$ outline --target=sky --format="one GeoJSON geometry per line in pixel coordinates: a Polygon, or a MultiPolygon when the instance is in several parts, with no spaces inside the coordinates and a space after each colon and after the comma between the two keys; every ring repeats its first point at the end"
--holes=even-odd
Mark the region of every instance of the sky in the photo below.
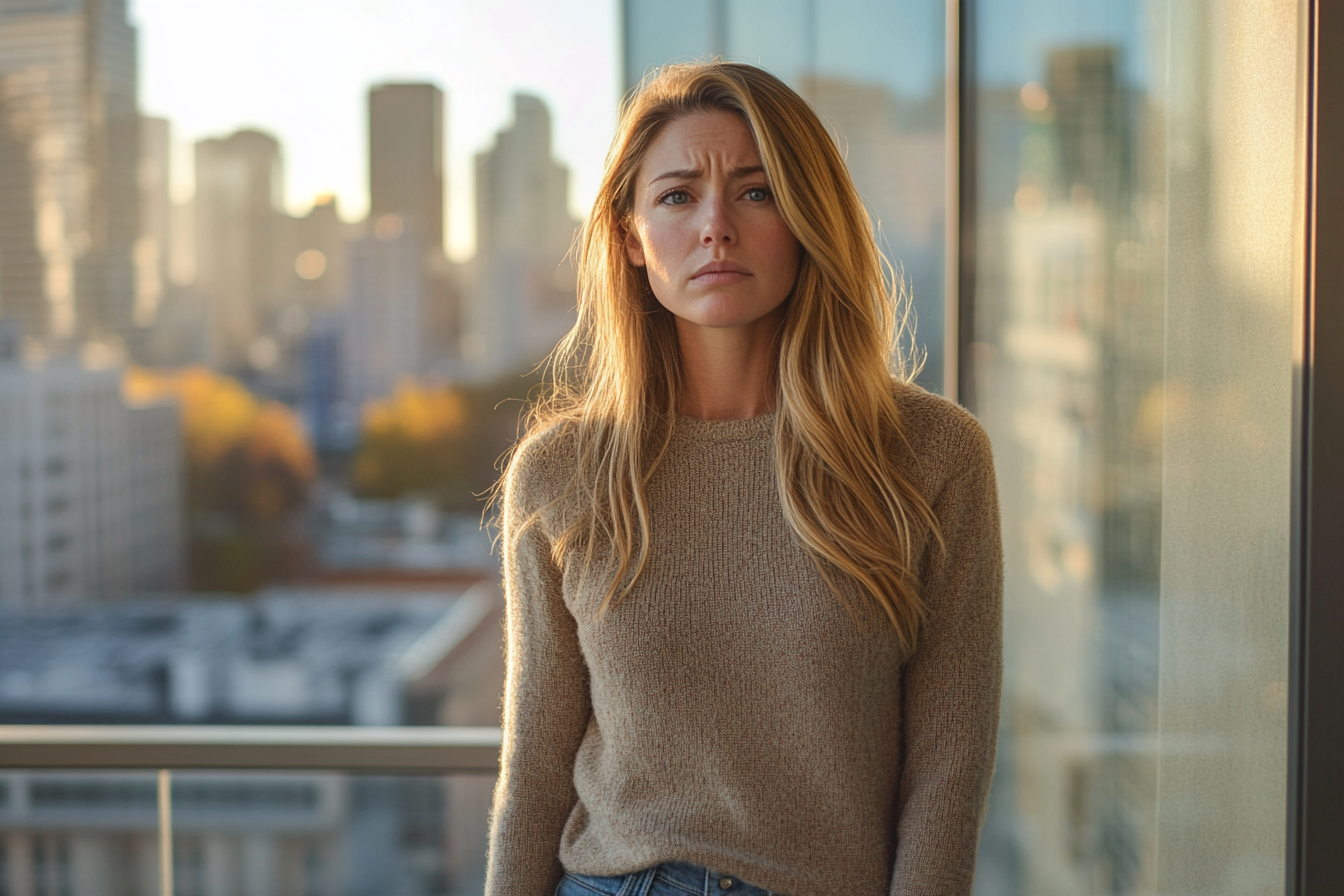
{"type": "Polygon", "coordinates": [[[357,221],[367,212],[366,92],[371,85],[389,81],[429,81],[446,92],[450,256],[462,261],[473,252],[471,199],[474,158],[511,119],[511,95],[519,90],[540,96],[552,111],[556,158],[572,170],[570,205],[582,217],[595,194],[607,145],[614,130],[619,92],[615,0],[296,0],[130,0],[130,16],[139,36],[140,102],[143,112],[171,120],[175,138],[174,193],[179,200],[190,196],[191,143],[200,138],[226,135],[241,127],[255,127],[275,135],[283,146],[288,211],[302,215],[318,194],[336,193],[343,218],[357,221]]]}

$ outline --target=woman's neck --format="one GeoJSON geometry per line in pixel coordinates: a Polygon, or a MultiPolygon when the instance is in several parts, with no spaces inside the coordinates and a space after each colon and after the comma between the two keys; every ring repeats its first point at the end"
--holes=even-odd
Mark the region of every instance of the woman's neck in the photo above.
{"type": "Polygon", "coordinates": [[[743,327],[714,328],[697,325],[678,318],[676,322],[681,356],[682,389],[678,409],[682,415],[709,420],[747,419],[773,411],[776,399],[778,353],[777,335],[782,319],[782,310],[778,316],[774,314],[743,327]]]}

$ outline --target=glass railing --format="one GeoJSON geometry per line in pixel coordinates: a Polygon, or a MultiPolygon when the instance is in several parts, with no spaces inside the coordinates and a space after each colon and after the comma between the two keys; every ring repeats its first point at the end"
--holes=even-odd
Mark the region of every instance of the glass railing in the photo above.
{"type": "Polygon", "coordinates": [[[354,896],[361,894],[440,896],[482,892],[487,817],[501,737],[499,728],[159,727],[0,726],[0,892],[8,896],[354,896]]]}

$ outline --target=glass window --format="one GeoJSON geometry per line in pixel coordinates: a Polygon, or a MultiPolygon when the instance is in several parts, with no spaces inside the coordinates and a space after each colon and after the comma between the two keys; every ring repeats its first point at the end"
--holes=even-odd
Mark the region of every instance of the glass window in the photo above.
{"type": "Polygon", "coordinates": [[[1295,13],[1234,5],[982,0],[974,5],[974,157],[977,171],[975,291],[963,394],[994,440],[1005,526],[1007,668],[1000,759],[980,856],[978,894],[1133,894],[1159,892],[1271,893],[1283,886],[1294,224],[1302,212],[1295,176],[1298,81],[1295,13]]]}
{"type": "Polygon", "coordinates": [[[899,270],[912,302],[914,341],[923,363],[918,382],[934,391],[942,391],[944,380],[944,306],[945,142],[943,81],[945,72],[943,3],[924,0],[878,3],[867,0],[718,0],[673,7],[655,0],[625,0],[623,29],[626,88],[633,86],[648,69],[667,63],[716,55],[760,65],[794,85],[833,128],[890,262],[899,270]]]}

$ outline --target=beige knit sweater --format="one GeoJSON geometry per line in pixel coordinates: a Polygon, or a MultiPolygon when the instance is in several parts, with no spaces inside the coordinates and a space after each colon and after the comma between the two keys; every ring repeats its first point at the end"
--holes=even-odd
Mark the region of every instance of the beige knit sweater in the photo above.
{"type": "Polygon", "coordinates": [[[773,414],[736,422],[678,418],[669,452],[647,487],[653,539],[649,563],[632,594],[601,618],[596,613],[607,581],[574,558],[557,565],[550,552],[564,509],[521,531],[520,522],[559,493],[574,463],[570,440],[551,431],[526,441],[509,470],[503,517],[508,671],[501,770],[495,797],[486,892],[490,896],[550,896],[565,869],[591,875],[620,875],[672,860],[694,862],[788,896],[951,896],[970,893],[977,840],[993,764],[1000,690],[1002,563],[997,500],[989,442],[973,418],[955,405],[910,386],[896,387],[909,448],[899,449],[902,469],[933,504],[948,550],[917,544],[928,618],[913,656],[903,663],[887,617],[856,589],[849,596],[858,616],[846,612],[798,545],[782,514],[773,467],[773,414]]]}

